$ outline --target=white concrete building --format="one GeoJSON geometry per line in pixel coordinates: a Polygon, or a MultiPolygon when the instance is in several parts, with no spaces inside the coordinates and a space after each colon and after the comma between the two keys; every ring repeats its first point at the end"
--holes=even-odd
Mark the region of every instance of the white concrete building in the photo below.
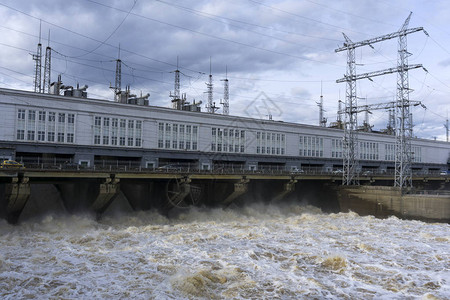
{"type": "MultiPolygon", "coordinates": [[[[209,169],[215,166],[236,166],[247,169],[275,168],[311,168],[328,171],[342,167],[342,148],[343,130],[283,122],[177,110],[167,108],[119,103],[110,101],[46,94],[4,89],[0,89],[0,157],[20,160],[25,163],[51,161],[68,161],[88,166],[114,162],[150,168],[172,164],[188,164],[194,168],[209,169]]],[[[387,134],[359,132],[358,136],[360,167],[380,171],[393,170],[395,157],[395,137],[387,134]]],[[[413,156],[413,172],[427,172],[448,169],[450,143],[415,138],[412,142],[413,156]]]]}

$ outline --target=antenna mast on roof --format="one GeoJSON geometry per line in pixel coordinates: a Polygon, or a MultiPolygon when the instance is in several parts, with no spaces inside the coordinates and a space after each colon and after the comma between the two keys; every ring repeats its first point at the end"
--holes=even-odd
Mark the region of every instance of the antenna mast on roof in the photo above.
{"type": "Polygon", "coordinates": [[[177,67],[175,71],[174,70],[175,75],[174,92],[175,93],[169,95],[172,99],[173,108],[178,110],[182,110],[183,104],[183,100],[180,93],[180,73],[178,65],[178,55],[177,57],[177,67]]]}
{"type": "Polygon", "coordinates": [[[121,102],[121,68],[120,49],[120,43],[119,46],[118,58],[116,61],[115,81],[115,86],[109,88],[113,89],[114,93],[114,97],[116,102],[121,102]]]}
{"type": "Polygon", "coordinates": [[[216,108],[214,104],[213,103],[213,86],[211,66],[211,56],[210,58],[210,68],[209,83],[206,83],[207,87],[207,93],[208,97],[207,110],[208,113],[215,113],[216,108]]]}
{"type": "Polygon", "coordinates": [[[226,78],[221,80],[222,81],[224,81],[224,98],[222,102],[221,100],[221,104],[223,105],[223,115],[229,115],[229,83],[227,77],[227,66],[226,69],[226,78]]]}
{"type": "Polygon", "coordinates": [[[51,72],[51,47],[49,46],[50,42],[50,31],[49,29],[48,38],[48,44],[46,48],[45,58],[44,69],[44,74],[42,88],[42,92],[45,93],[45,92],[50,93],[51,72]]]}
{"type": "Polygon", "coordinates": [[[447,114],[446,123],[444,125],[446,129],[446,141],[449,142],[449,127],[448,123],[449,125],[448,118],[448,112],[447,114]]]}
{"type": "Polygon", "coordinates": [[[319,126],[324,127],[326,127],[327,119],[323,117],[324,113],[323,104],[322,85],[322,81],[321,84],[321,92],[320,101],[321,102],[317,103],[319,107],[319,126]]]}
{"type": "Polygon", "coordinates": [[[40,21],[39,42],[38,42],[36,54],[32,54],[33,61],[34,59],[35,61],[35,67],[34,86],[34,92],[38,93],[42,92],[41,83],[41,77],[42,59],[42,55],[41,34],[41,19],[40,21]]]}

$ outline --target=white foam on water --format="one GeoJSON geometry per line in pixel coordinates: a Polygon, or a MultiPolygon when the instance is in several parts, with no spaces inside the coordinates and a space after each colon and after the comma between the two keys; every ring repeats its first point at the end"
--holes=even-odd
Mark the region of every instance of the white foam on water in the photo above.
{"type": "Polygon", "coordinates": [[[91,215],[49,215],[43,218],[26,220],[15,227],[0,220],[0,299],[32,298],[74,298],[197,299],[263,299],[278,298],[285,299],[318,298],[370,299],[399,298],[445,299],[450,297],[450,224],[401,220],[397,218],[377,219],[373,217],[361,217],[354,213],[324,214],[317,208],[294,204],[279,206],[256,204],[242,208],[226,209],[193,208],[168,218],[153,211],[108,215],[98,222],[91,215]]]}

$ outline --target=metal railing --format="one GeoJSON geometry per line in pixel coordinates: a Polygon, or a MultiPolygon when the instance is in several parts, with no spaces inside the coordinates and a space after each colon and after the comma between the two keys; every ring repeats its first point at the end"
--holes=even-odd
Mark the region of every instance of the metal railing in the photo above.
{"type": "MultiPolygon", "coordinates": [[[[243,164],[213,164],[211,168],[207,169],[203,169],[199,168],[199,163],[171,163],[156,167],[147,168],[142,166],[140,161],[134,160],[95,160],[93,165],[87,165],[79,164],[70,159],[58,158],[23,158],[17,157],[16,160],[24,165],[27,170],[48,170],[65,172],[69,171],[116,172],[159,173],[183,173],[214,174],[253,174],[276,175],[328,175],[334,177],[342,177],[342,169],[327,170],[322,167],[307,167],[292,170],[290,166],[272,165],[261,165],[254,169],[251,169],[243,164]]],[[[391,177],[395,174],[393,169],[383,170],[369,169],[364,169],[359,172],[360,177],[391,177]]],[[[413,176],[441,176],[439,170],[433,170],[425,171],[419,170],[413,172],[413,176]]]]}

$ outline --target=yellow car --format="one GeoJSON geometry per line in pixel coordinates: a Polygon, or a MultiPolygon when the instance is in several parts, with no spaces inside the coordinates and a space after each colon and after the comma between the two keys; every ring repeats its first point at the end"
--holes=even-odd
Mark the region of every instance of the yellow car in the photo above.
{"type": "Polygon", "coordinates": [[[5,169],[9,169],[24,168],[24,165],[21,163],[11,160],[5,160],[0,163],[0,168],[5,169]]]}

